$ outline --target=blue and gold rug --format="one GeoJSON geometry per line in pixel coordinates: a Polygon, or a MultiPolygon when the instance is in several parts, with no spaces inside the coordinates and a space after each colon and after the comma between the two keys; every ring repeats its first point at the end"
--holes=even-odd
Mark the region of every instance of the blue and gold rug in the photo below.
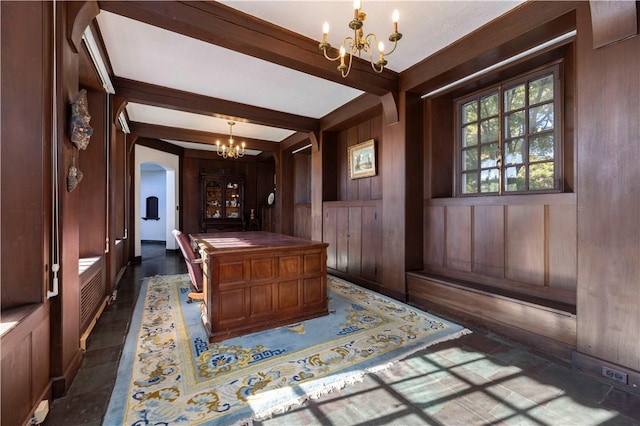
{"type": "Polygon", "coordinates": [[[362,379],[366,373],[386,368],[390,364],[432,344],[468,333],[460,326],[334,277],[328,279],[330,315],[217,343],[209,343],[200,319],[200,303],[186,303],[189,286],[188,275],[148,277],[143,284],[120,362],[117,379],[104,422],[105,425],[223,425],[247,424],[285,410],[308,399],[336,390],[362,379]]]}

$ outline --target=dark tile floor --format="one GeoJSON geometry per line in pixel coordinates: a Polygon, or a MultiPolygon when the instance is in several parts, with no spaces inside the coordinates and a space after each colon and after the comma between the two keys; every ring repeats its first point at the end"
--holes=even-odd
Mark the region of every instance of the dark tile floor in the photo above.
{"type": "MultiPolygon", "coordinates": [[[[472,334],[436,345],[415,354],[383,371],[368,375],[362,383],[351,385],[338,392],[331,393],[257,424],[266,426],[299,425],[537,425],[561,426],[570,425],[640,425],[640,397],[625,392],[596,377],[586,376],[565,365],[550,360],[520,345],[498,336],[475,330],[472,334]]],[[[114,384],[121,351],[142,278],[155,275],[187,273],[181,255],[165,251],[164,244],[143,244],[141,264],[129,267],[121,282],[116,301],[105,309],[87,343],[87,350],[80,370],[66,396],[55,401],[44,424],[48,426],[101,425],[114,384]]]]}

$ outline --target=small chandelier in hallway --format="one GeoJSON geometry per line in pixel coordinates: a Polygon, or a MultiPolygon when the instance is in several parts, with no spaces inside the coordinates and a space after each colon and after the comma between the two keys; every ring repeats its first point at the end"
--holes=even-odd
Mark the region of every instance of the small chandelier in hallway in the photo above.
{"type": "Polygon", "coordinates": [[[234,145],[234,140],[232,134],[232,129],[236,122],[230,121],[228,123],[230,127],[230,134],[228,139],[229,145],[221,144],[219,140],[216,141],[216,151],[218,155],[224,158],[230,158],[235,159],[243,157],[245,154],[245,141],[240,145],[234,145]]]}
{"type": "Polygon", "coordinates": [[[338,56],[331,58],[327,52],[331,47],[328,38],[329,24],[325,22],[323,28],[323,41],[319,45],[319,49],[323,51],[325,58],[331,61],[335,61],[340,59],[340,64],[337,68],[341,73],[342,77],[347,77],[351,69],[352,61],[354,54],[361,58],[362,53],[368,53],[370,62],[373,69],[376,73],[381,73],[387,63],[385,59],[385,55],[389,55],[394,52],[397,46],[397,42],[402,38],[402,34],[398,32],[398,21],[399,15],[397,10],[394,10],[392,17],[393,25],[393,31],[388,39],[393,43],[393,48],[387,52],[384,51],[384,44],[378,41],[377,37],[374,33],[370,33],[364,36],[363,24],[366,18],[366,14],[362,9],[361,0],[354,0],[354,16],[348,25],[354,32],[353,37],[349,36],[345,37],[340,48],[338,56]],[[373,51],[374,45],[377,49],[378,53],[378,58],[376,62],[373,51]],[[348,65],[345,64],[345,55],[349,54],[348,65]]]}

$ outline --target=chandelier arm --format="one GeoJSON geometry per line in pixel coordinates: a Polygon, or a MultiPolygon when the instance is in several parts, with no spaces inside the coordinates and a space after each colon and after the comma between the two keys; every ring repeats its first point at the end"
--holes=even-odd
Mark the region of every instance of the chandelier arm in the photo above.
{"type": "Polygon", "coordinates": [[[385,56],[387,56],[393,53],[396,49],[397,45],[397,41],[394,41],[393,48],[387,53],[385,53],[385,56]]]}
{"type": "Polygon", "coordinates": [[[376,50],[377,50],[378,45],[378,41],[377,36],[373,33],[368,33],[364,38],[364,40],[366,40],[368,45],[372,45],[375,46],[376,50]],[[372,38],[374,42],[373,44],[368,40],[371,38],[372,38]]]}
{"type": "Polygon", "coordinates": [[[353,36],[348,36],[344,38],[338,56],[334,58],[329,56],[328,51],[331,47],[327,40],[328,36],[328,23],[323,28],[323,38],[319,46],[327,60],[334,61],[340,60],[340,64],[337,68],[343,78],[348,76],[352,66],[354,54],[363,60],[362,53],[367,52],[373,70],[377,73],[382,73],[387,63],[385,56],[392,54],[397,49],[397,41],[402,38],[402,34],[397,31],[398,12],[394,10],[393,19],[393,32],[388,38],[393,44],[392,49],[388,52],[384,52],[384,45],[380,43],[375,33],[370,33],[363,35],[363,25],[366,18],[366,14],[362,10],[360,1],[356,1],[353,20],[349,22],[348,27],[353,30],[353,36]],[[348,49],[349,56],[349,65],[345,64],[345,57],[348,49]],[[376,59],[373,44],[378,55],[376,59]]]}
{"type": "Polygon", "coordinates": [[[327,49],[323,49],[324,54],[325,58],[331,61],[335,61],[339,59],[340,58],[340,54],[338,52],[338,55],[334,58],[330,57],[327,53],[327,49]]]}
{"type": "Polygon", "coordinates": [[[352,62],[353,56],[352,52],[350,52],[349,57],[349,62],[348,67],[346,71],[341,71],[342,75],[342,77],[346,77],[350,72],[352,66],[352,62]]]}

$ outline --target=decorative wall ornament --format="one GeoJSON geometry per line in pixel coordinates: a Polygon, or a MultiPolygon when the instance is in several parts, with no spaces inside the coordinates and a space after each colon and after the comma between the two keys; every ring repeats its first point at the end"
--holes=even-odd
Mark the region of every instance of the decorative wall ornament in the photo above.
{"type": "Polygon", "coordinates": [[[88,108],[87,93],[85,89],[83,89],[71,100],[71,111],[69,127],[70,139],[76,145],[78,149],[86,149],[89,143],[89,140],[93,133],[93,129],[89,124],[91,117],[88,108]]]}
{"type": "Polygon", "coordinates": [[[373,139],[348,147],[348,155],[349,173],[350,179],[355,179],[359,178],[375,176],[377,172],[376,169],[376,161],[375,142],[373,139]]]}
{"type": "Polygon", "coordinates": [[[72,192],[77,186],[82,179],[83,178],[83,174],[80,170],[75,167],[75,157],[73,157],[72,162],[68,170],[67,181],[67,188],[68,192],[72,192]]]}

